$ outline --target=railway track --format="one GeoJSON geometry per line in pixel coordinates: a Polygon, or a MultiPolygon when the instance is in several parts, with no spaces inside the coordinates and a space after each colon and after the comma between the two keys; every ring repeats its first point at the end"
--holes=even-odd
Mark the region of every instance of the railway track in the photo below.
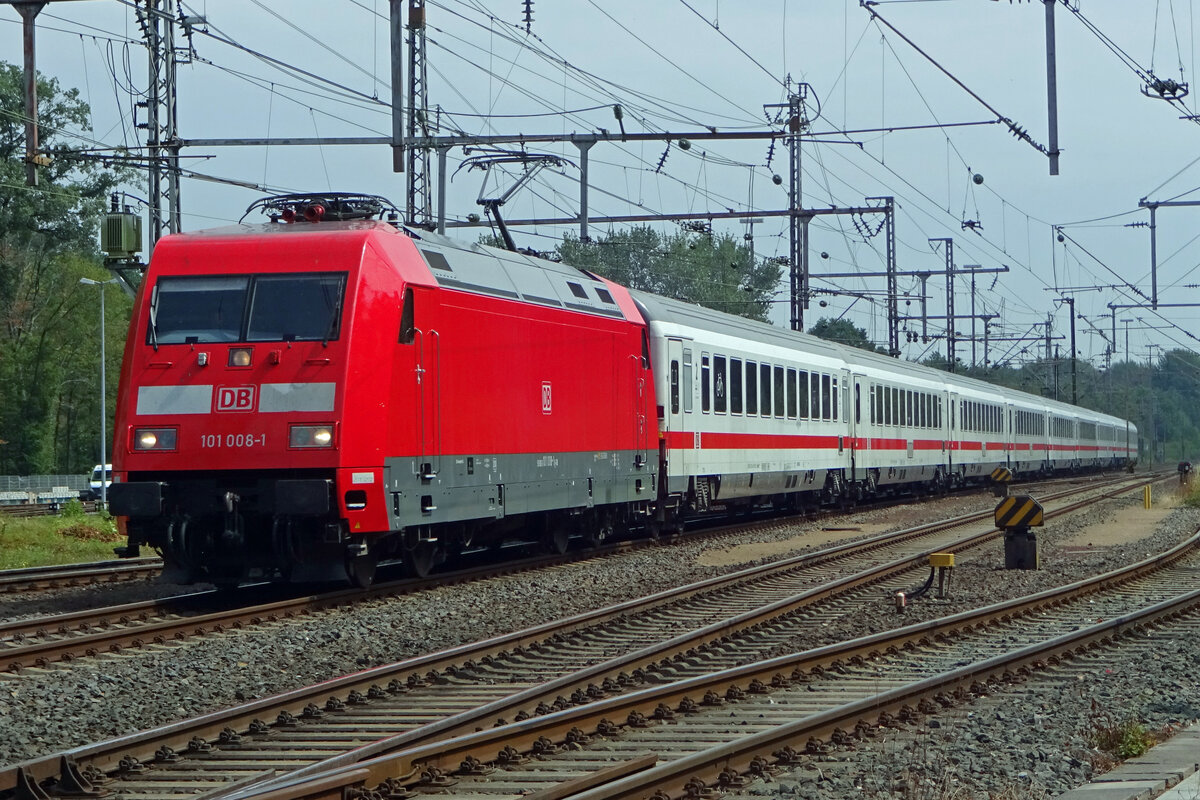
{"type": "Polygon", "coordinates": [[[162,562],[157,558],[141,558],[24,568],[0,571],[0,595],[81,586],[105,584],[145,579],[157,576],[161,570],[162,562]]]}
{"type": "MultiPolygon", "coordinates": [[[[378,584],[367,590],[347,589],[316,593],[288,593],[288,588],[263,584],[244,587],[236,591],[205,591],[82,611],[22,619],[0,624],[0,673],[75,661],[105,653],[115,653],[285,619],[316,613],[378,598],[577,561],[582,558],[602,557],[654,544],[646,541],[614,542],[589,551],[528,558],[497,564],[491,563],[420,579],[406,579],[378,584]]],[[[675,541],[697,536],[714,537],[736,535],[748,529],[745,523],[691,533],[659,541],[675,541]]],[[[1112,477],[1095,479],[1059,479],[1045,484],[1067,484],[1079,490],[1112,484],[1112,477]]],[[[80,565],[80,584],[98,571],[105,565],[80,565]]],[[[112,562],[119,576],[133,571],[129,562],[112,562]]],[[[34,568],[53,579],[54,568],[34,568]]],[[[988,513],[978,512],[979,519],[988,513]]]]}
{"type": "MultiPolygon", "coordinates": [[[[987,513],[833,548],[686,587],[532,629],[379,668],[185,722],[68,752],[67,757],[86,766],[94,778],[107,773],[119,778],[122,797],[181,797],[264,778],[264,764],[277,771],[321,771],[411,746],[429,738],[460,735],[504,721],[540,715],[670,677],[681,663],[732,647],[733,636],[750,643],[736,658],[750,662],[760,659],[806,615],[832,602],[866,602],[867,595],[877,599],[881,580],[909,585],[930,551],[967,549],[997,536],[987,513]],[[774,631],[753,643],[755,631],[774,631]],[[827,580],[833,570],[844,576],[832,583],[827,580]]],[[[48,757],[0,772],[0,790],[63,774],[59,759],[48,757]]],[[[1048,512],[1064,513],[1089,501],[1081,501],[1048,512]]],[[[1089,492],[1106,497],[1116,493],[1093,487],[1089,492]]],[[[1143,485],[1125,481],[1123,492],[1143,485]]]]}
{"type": "Polygon", "coordinates": [[[500,728],[409,749],[333,771],[311,773],[307,787],[293,777],[242,795],[253,796],[288,785],[289,798],[326,798],[332,787],[380,790],[406,786],[406,797],[569,797],[579,800],[598,798],[705,797],[704,791],[737,789],[796,763],[877,735],[881,729],[901,727],[1015,683],[1033,680],[1054,681],[1073,669],[1069,661],[1103,647],[1154,648],[1175,637],[1200,634],[1199,533],[1171,551],[1123,569],[1051,591],[848,642],[747,665],[727,652],[679,671],[672,682],[500,728]]]}
{"type": "MultiPolygon", "coordinates": [[[[130,581],[155,577],[161,571],[162,561],[155,557],[134,559],[120,559],[108,561],[32,567],[6,570],[0,570],[0,595],[22,593],[130,581]]],[[[115,608],[98,610],[97,615],[121,617],[132,612],[134,616],[144,621],[143,614],[155,614],[150,603],[137,608],[115,608]]],[[[1070,477],[1030,484],[1043,490],[1063,484],[1077,485],[1095,480],[1104,480],[1104,477],[1088,478],[1070,477]]],[[[4,508],[0,513],[12,516],[32,516],[51,512],[39,506],[35,508],[37,513],[13,513],[14,508],[30,509],[35,507],[16,506],[4,508]]],[[[57,631],[62,625],[49,623],[43,626],[57,631]]],[[[822,516],[831,516],[840,512],[827,510],[820,512],[822,516]]],[[[1022,488],[1019,483],[1013,488],[1022,488]]],[[[891,497],[884,502],[893,502],[891,497]]],[[[105,624],[101,619],[96,624],[105,624]]]]}

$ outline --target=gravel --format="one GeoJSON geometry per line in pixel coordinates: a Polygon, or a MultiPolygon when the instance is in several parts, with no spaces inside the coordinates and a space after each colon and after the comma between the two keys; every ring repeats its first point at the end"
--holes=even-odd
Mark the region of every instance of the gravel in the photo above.
{"type": "MultiPolygon", "coordinates": [[[[815,800],[839,800],[848,796],[967,800],[1047,798],[1075,788],[1115,765],[1116,761],[1096,746],[1096,733],[1133,722],[1162,738],[1200,719],[1200,640],[1184,636],[1173,638],[1166,647],[1149,642],[1137,648],[1106,648],[1066,663],[1049,674],[1018,685],[995,688],[993,694],[899,730],[887,730],[851,749],[803,760],[800,767],[740,792],[735,796],[803,797],[815,800]]],[[[1041,538],[1043,570],[1005,571],[989,566],[986,555],[957,566],[952,600],[945,603],[918,603],[903,618],[915,622],[1046,589],[1104,572],[1168,549],[1200,529],[1200,509],[1177,508],[1146,539],[1080,554],[1062,550],[1055,544],[1109,516],[1117,504],[1109,503],[1048,527],[1041,538]]],[[[796,650],[887,628],[876,620],[845,620],[831,636],[796,637],[796,650]]]]}
{"type": "MultiPolygon", "coordinates": [[[[0,679],[0,763],[10,763],[185,718],[358,670],[525,627],[726,572],[747,565],[703,566],[697,559],[736,546],[790,540],[806,532],[820,534],[822,528],[880,525],[895,529],[996,504],[992,497],[982,494],[861,512],[831,521],[773,526],[769,529],[578,562],[570,565],[362,604],[294,620],[85,661],[0,679]]],[[[833,621],[818,636],[798,635],[792,649],[802,649],[989,603],[1079,579],[1164,550],[1200,526],[1200,512],[1182,509],[1172,512],[1153,535],[1137,542],[1081,553],[1062,553],[1055,544],[1088,524],[1107,519],[1133,501],[1119,500],[1050,525],[1040,536],[1044,569],[1034,572],[1004,571],[1001,547],[987,547],[958,562],[950,601],[918,603],[903,617],[888,611],[889,598],[880,597],[880,613],[833,621]]],[[[969,770],[969,750],[946,741],[952,731],[967,730],[989,736],[991,748],[1004,741],[1002,730],[976,729],[948,717],[925,738],[925,748],[938,741],[967,781],[990,773],[969,770]]],[[[133,600],[141,583],[76,591],[100,604],[133,600]]],[[[801,774],[794,779],[805,796],[845,797],[847,785],[825,786],[830,779],[801,774]]],[[[1075,708],[1053,700],[1046,703],[1043,726],[1078,724],[1083,718],[1075,708]]],[[[45,600],[4,599],[0,611],[8,618],[45,600]]],[[[1172,673],[1164,660],[1161,674],[1195,688],[1195,670],[1172,673]]],[[[1058,734],[1040,740],[1057,754],[1039,766],[1061,759],[1058,734]]],[[[1013,756],[1012,765],[1040,780],[1042,774],[1013,756]]],[[[890,786],[905,779],[894,769],[881,779],[890,786]]],[[[1194,709],[1177,706],[1177,717],[1195,716],[1194,709]]],[[[801,539],[792,550],[773,559],[804,550],[801,539]]],[[[1022,722],[1014,733],[1029,734],[1029,726],[1022,722]]],[[[1181,698],[1178,687],[1161,698],[1181,698]]],[[[767,792],[781,793],[783,778],[767,792]]],[[[835,776],[837,769],[822,769],[821,775],[835,776]]]]}

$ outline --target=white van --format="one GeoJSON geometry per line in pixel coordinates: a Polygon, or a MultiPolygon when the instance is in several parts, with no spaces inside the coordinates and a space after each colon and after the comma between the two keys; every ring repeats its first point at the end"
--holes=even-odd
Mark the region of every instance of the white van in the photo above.
{"type": "Polygon", "coordinates": [[[96,464],[92,471],[89,484],[88,499],[97,500],[101,499],[102,479],[102,471],[103,477],[105,495],[112,482],[112,464],[105,464],[102,470],[102,465],[96,464]]]}

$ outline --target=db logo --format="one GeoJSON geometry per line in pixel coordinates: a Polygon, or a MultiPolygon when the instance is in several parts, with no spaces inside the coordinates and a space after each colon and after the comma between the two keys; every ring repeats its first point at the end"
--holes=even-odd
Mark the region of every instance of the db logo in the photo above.
{"type": "Polygon", "coordinates": [[[552,413],[552,391],[550,382],[543,382],[541,388],[541,395],[542,413],[547,415],[552,413]]]}
{"type": "Polygon", "coordinates": [[[216,411],[234,411],[238,412],[254,410],[256,393],[254,386],[239,386],[235,387],[217,387],[216,411]]]}

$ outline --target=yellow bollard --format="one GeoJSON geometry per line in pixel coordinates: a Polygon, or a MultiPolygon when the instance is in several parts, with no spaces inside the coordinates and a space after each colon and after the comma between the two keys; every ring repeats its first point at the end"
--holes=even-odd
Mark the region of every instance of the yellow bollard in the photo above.
{"type": "Polygon", "coordinates": [[[1144,486],[1144,509],[1152,509],[1152,494],[1150,486],[1144,486]]]}

